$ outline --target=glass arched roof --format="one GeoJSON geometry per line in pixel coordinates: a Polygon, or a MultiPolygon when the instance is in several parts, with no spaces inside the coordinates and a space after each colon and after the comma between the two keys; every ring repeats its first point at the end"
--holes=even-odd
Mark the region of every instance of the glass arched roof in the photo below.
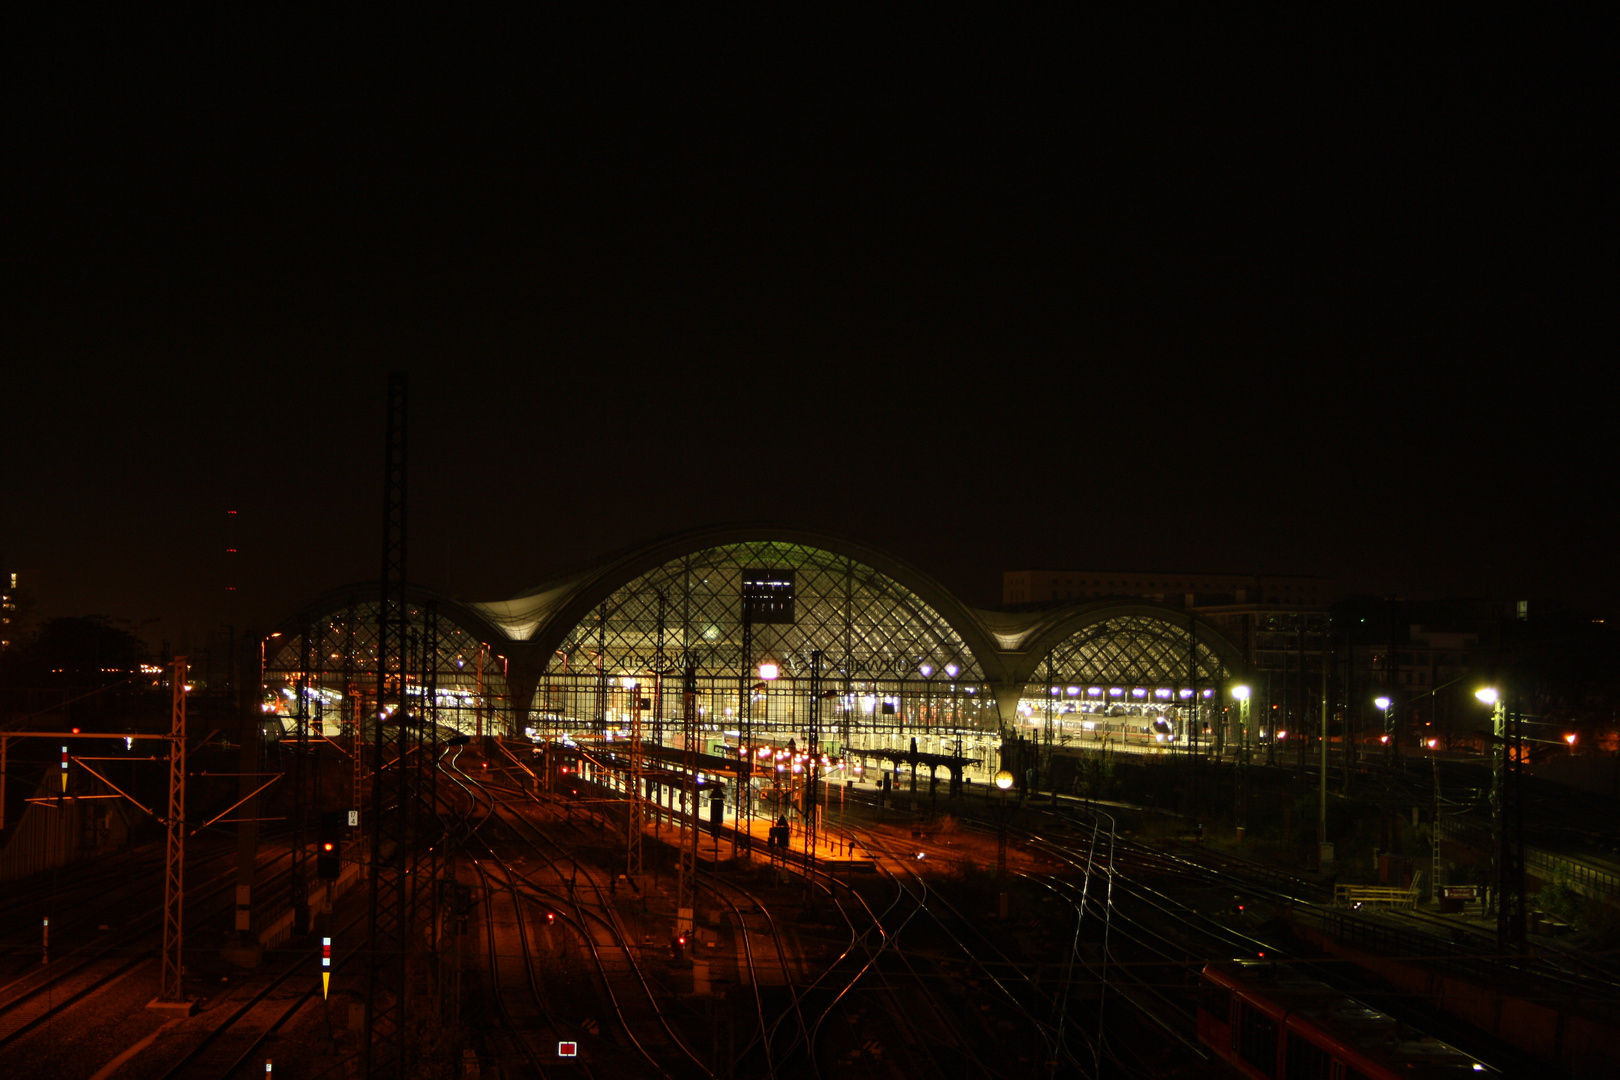
{"type": "Polygon", "coordinates": [[[601,670],[624,677],[645,672],[677,672],[690,664],[704,677],[736,675],[769,658],[779,664],[784,678],[808,675],[813,650],[821,650],[824,677],[864,680],[982,679],[983,671],[962,638],[939,613],[896,580],[849,557],[797,543],[761,540],[720,545],[676,558],[640,575],[613,592],[565,635],[550,669],[601,670]],[[743,596],[749,593],[753,610],[749,656],[743,652],[743,596]]]}

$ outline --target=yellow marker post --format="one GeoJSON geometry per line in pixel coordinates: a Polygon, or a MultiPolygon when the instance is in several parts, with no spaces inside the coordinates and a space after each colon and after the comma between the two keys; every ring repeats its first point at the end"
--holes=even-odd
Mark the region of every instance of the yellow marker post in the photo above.
{"type": "Polygon", "coordinates": [[[327,999],[329,994],[331,957],[331,938],[323,935],[322,942],[322,972],[323,1000],[327,999]]]}

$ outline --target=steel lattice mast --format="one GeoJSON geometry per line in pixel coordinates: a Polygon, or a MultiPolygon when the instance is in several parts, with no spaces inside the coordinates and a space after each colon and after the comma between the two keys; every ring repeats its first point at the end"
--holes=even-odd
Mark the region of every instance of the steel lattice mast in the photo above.
{"type": "Polygon", "coordinates": [[[805,876],[806,893],[812,897],[818,835],[819,794],[817,786],[820,775],[821,744],[822,740],[820,719],[822,702],[822,650],[813,650],[811,654],[809,718],[805,772],[805,797],[803,801],[805,818],[804,831],[806,846],[807,872],[805,876]]]}
{"type": "Polygon", "coordinates": [[[697,772],[696,667],[689,664],[683,672],[683,778],[681,790],[683,832],[679,844],[677,906],[677,933],[691,933],[694,921],[700,809],[697,796],[696,779],[697,772]]]}
{"type": "Polygon", "coordinates": [[[166,823],[167,831],[165,873],[162,969],[157,1005],[178,1005],[184,1003],[182,954],[183,950],[183,872],[184,866],[186,697],[187,657],[175,657],[173,661],[171,727],[169,742],[169,793],[166,823]]]}
{"type": "Polygon", "coordinates": [[[378,613],[375,734],[371,812],[371,849],[368,994],[368,1029],[363,1048],[363,1072],[367,1078],[395,1078],[405,1074],[407,897],[409,883],[404,869],[409,847],[408,820],[410,799],[406,686],[408,646],[405,635],[408,618],[405,595],[407,518],[407,386],[405,373],[393,373],[388,380],[384,489],[384,516],[381,595],[378,613]],[[388,759],[386,734],[391,728],[397,737],[392,767],[388,759]]]}
{"type": "Polygon", "coordinates": [[[303,626],[300,665],[296,686],[297,697],[295,718],[296,728],[295,737],[296,741],[293,774],[293,803],[292,888],[296,933],[306,933],[309,928],[309,917],[306,842],[306,803],[305,762],[309,752],[308,731],[311,718],[309,704],[311,693],[313,663],[317,652],[313,642],[314,619],[306,619],[303,626]]]}
{"type": "Polygon", "coordinates": [[[644,781],[641,712],[641,684],[638,680],[629,687],[631,698],[631,732],[627,775],[629,794],[626,811],[626,832],[627,846],[626,855],[627,879],[634,889],[642,871],[643,851],[643,787],[644,781]]]}

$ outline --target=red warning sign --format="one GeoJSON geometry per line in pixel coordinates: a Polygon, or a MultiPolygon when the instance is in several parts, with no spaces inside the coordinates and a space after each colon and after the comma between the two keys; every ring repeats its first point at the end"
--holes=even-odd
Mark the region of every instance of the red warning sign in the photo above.
{"type": "Polygon", "coordinates": [[[558,1053],[560,1057],[573,1057],[577,1056],[577,1043],[572,1041],[560,1041],[558,1044],[558,1053]]]}

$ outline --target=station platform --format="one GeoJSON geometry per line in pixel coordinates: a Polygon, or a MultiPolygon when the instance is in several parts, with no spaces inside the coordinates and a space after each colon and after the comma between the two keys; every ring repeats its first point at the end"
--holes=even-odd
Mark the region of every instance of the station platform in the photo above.
{"type": "MultiPolygon", "coordinates": [[[[699,839],[697,855],[700,862],[712,866],[731,864],[736,858],[750,858],[756,862],[782,861],[799,867],[809,861],[809,852],[802,823],[794,822],[787,827],[786,845],[773,843],[774,820],[757,816],[740,822],[728,818],[716,834],[711,834],[706,825],[699,839]],[[741,849],[749,847],[752,851],[746,856],[741,849]],[[744,836],[752,843],[742,843],[744,836]]],[[[814,858],[817,868],[830,873],[869,873],[875,869],[875,858],[836,829],[818,833],[814,858]]]]}

